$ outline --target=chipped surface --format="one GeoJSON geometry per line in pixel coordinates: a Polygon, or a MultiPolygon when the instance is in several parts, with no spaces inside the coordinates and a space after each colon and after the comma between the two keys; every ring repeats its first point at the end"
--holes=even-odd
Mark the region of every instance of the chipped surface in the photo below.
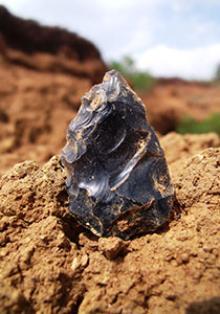
{"type": "Polygon", "coordinates": [[[97,235],[118,235],[124,238],[128,238],[138,234],[155,230],[168,220],[172,209],[174,192],[169,175],[163,151],[160,146],[157,136],[149,124],[145,116],[144,105],[128,85],[118,72],[112,70],[106,73],[102,83],[93,87],[83,98],[81,107],[76,117],[70,123],[67,136],[67,143],[62,152],[62,160],[67,170],[67,187],[69,195],[71,212],[78,221],[97,235]]]}

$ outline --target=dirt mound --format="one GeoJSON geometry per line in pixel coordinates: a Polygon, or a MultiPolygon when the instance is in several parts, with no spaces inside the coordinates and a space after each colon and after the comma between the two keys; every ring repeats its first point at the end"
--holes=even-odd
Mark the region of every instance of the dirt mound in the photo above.
{"type": "Polygon", "coordinates": [[[106,68],[99,52],[95,46],[89,41],[77,35],[59,27],[49,27],[43,26],[34,21],[22,19],[13,15],[4,7],[0,5],[0,49],[1,59],[10,64],[18,65],[25,68],[37,71],[44,72],[62,73],[79,77],[90,80],[92,84],[100,81],[106,68]]]}
{"type": "Polygon", "coordinates": [[[92,43],[76,34],[60,28],[58,27],[44,27],[40,25],[35,21],[22,19],[13,15],[4,7],[0,5],[0,31],[8,47],[27,53],[42,52],[47,52],[52,54],[56,54],[60,51],[66,52],[67,56],[70,58],[74,58],[81,61],[95,59],[101,59],[100,53],[92,43]]]}
{"type": "MultiPolygon", "coordinates": [[[[109,314],[128,313],[219,313],[220,309],[219,291],[220,287],[219,212],[220,166],[220,148],[208,147],[217,145],[215,135],[209,135],[191,139],[192,144],[200,142],[196,149],[188,150],[187,156],[179,156],[183,163],[178,172],[172,171],[178,201],[183,210],[179,219],[173,221],[160,232],[143,236],[130,241],[123,241],[117,238],[97,238],[81,228],[68,214],[67,205],[67,197],[64,186],[64,175],[57,156],[41,167],[34,162],[28,161],[16,165],[0,179],[0,217],[1,239],[0,263],[1,271],[0,305],[1,313],[104,313],[109,314]],[[207,148],[201,151],[198,146],[207,148]]],[[[177,136],[183,143],[191,141],[189,136],[183,138],[174,134],[169,136],[174,143],[177,136]]],[[[166,145],[167,155],[173,150],[173,145],[166,145]]],[[[166,143],[165,137],[162,142],[166,143]]]]}
{"type": "Polygon", "coordinates": [[[192,117],[199,121],[204,119],[214,113],[220,112],[220,90],[218,85],[210,83],[188,82],[183,80],[173,79],[159,79],[152,91],[142,96],[149,113],[149,119],[154,126],[161,134],[165,134],[169,132],[174,131],[181,120],[186,117],[192,117]]]}
{"type": "Polygon", "coordinates": [[[60,150],[64,143],[66,127],[80,105],[80,97],[95,83],[101,80],[106,69],[99,52],[93,44],[75,34],[59,28],[41,26],[35,22],[18,18],[10,14],[4,7],[0,6],[0,127],[0,172],[2,173],[16,162],[29,159],[45,161],[60,150]]]}
{"type": "Polygon", "coordinates": [[[2,172],[20,160],[31,159],[41,161],[45,161],[55,153],[59,152],[65,141],[65,131],[68,124],[78,108],[81,95],[89,89],[92,83],[89,80],[76,77],[59,74],[54,75],[49,72],[41,73],[9,64],[1,64],[0,79],[2,83],[0,87],[0,162],[1,165],[0,170],[2,172]]]}
{"type": "Polygon", "coordinates": [[[161,138],[161,144],[165,152],[166,158],[169,164],[170,169],[171,173],[175,173],[177,175],[180,171],[181,173],[183,160],[191,156],[199,153],[200,151],[211,147],[216,148],[220,147],[220,138],[217,134],[213,133],[196,135],[189,134],[185,135],[182,135],[172,132],[161,138]]]}

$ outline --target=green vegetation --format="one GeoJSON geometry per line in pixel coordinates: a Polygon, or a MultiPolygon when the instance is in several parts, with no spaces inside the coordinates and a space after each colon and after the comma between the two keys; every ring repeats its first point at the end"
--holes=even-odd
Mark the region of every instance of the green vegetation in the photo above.
{"type": "Polygon", "coordinates": [[[131,83],[133,88],[139,91],[149,91],[153,86],[155,82],[155,80],[152,75],[147,72],[138,70],[136,67],[134,60],[130,57],[129,56],[125,56],[119,61],[112,61],[109,67],[113,69],[117,70],[131,83]]]}
{"type": "Polygon", "coordinates": [[[196,134],[214,132],[220,134],[220,113],[216,113],[205,119],[202,121],[197,121],[194,119],[190,117],[187,117],[182,120],[178,125],[176,131],[182,134],[189,133],[196,134]]]}
{"type": "Polygon", "coordinates": [[[218,81],[219,83],[220,79],[220,63],[217,67],[215,75],[215,81],[218,81]]]}

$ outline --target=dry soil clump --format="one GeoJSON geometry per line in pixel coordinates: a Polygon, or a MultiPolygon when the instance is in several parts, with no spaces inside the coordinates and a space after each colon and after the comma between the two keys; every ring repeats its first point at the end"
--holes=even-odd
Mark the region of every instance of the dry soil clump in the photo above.
{"type": "MultiPolygon", "coordinates": [[[[1,242],[0,261],[1,273],[0,301],[1,313],[73,313],[88,314],[97,313],[114,314],[203,313],[219,313],[220,307],[219,297],[220,285],[220,218],[219,214],[220,168],[220,150],[214,146],[192,153],[188,152],[187,157],[182,157],[181,170],[171,172],[176,189],[176,196],[182,211],[179,219],[175,219],[160,232],[150,234],[128,241],[123,241],[117,238],[97,238],[84,230],[69,216],[67,195],[64,188],[64,175],[58,157],[54,157],[42,167],[29,161],[16,165],[9,171],[3,175],[0,181],[0,213],[1,242]]],[[[166,152],[173,148],[167,146],[166,152]]]]}

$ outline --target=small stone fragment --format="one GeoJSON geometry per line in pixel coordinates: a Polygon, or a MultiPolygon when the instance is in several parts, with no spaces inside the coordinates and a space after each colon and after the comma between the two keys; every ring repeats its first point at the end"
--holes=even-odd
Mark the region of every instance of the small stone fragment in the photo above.
{"type": "Polygon", "coordinates": [[[77,115],[70,123],[67,134],[67,143],[62,152],[62,162],[67,171],[67,178],[66,185],[69,196],[70,210],[74,217],[84,226],[99,236],[108,236],[115,235],[125,239],[144,233],[154,231],[168,220],[173,206],[174,193],[163,151],[156,135],[146,118],[143,103],[131,89],[121,75],[113,70],[106,73],[102,83],[94,86],[82,99],[82,105],[77,115]]]}
{"type": "Polygon", "coordinates": [[[103,252],[107,259],[111,260],[114,259],[122,253],[123,253],[126,251],[128,244],[129,243],[125,242],[119,238],[117,237],[111,237],[107,239],[105,238],[100,238],[99,243],[99,251],[103,252]]]}
{"type": "Polygon", "coordinates": [[[77,269],[86,267],[89,261],[89,258],[87,254],[83,254],[85,255],[79,255],[74,258],[71,265],[71,269],[74,271],[78,270],[77,269]]]}

